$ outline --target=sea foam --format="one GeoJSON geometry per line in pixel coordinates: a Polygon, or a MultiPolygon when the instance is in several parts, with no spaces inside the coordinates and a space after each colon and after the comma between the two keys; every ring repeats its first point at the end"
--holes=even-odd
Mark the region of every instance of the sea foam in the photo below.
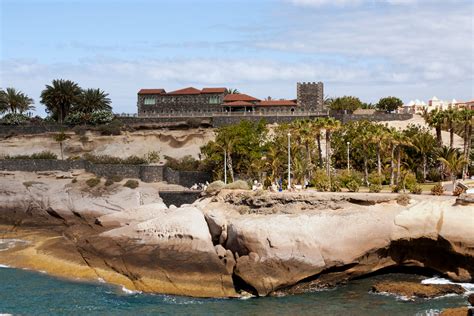
{"type": "Polygon", "coordinates": [[[421,283],[424,284],[454,284],[459,285],[462,287],[466,290],[466,294],[474,293],[474,283],[461,283],[453,282],[447,279],[439,277],[433,277],[431,278],[422,280],[421,283]]]}

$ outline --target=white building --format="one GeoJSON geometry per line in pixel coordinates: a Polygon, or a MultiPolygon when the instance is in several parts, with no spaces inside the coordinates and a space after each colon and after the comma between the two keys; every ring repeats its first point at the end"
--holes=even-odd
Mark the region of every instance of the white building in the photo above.
{"type": "Polygon", "coordinates": [[[459,108],[464,106],[465,102],[459,102],[455,99],[448,101],[440,100],[435,96],[426,103],[417,99],[415,100],[411,100],[409,103],[405,104],[399,112],[406,113],[419,114],[423,114],[424,111],[430,112],[436,109],[441,110],[445,110],[449,108],[459,108]]]}

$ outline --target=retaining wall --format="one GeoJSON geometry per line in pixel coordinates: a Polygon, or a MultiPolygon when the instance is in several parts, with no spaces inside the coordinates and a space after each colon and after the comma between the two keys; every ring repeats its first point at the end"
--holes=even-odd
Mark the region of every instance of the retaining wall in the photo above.
{"type": "Polygon", "coordinates": [[[0,170],[33,172],[38,171],[51,171],[55,170],[64,171],[68,171],[72,169],[82,169],[102,177],[110,177],[117,175],[127,178],[134,178],[139,179],[144,182],[156,182],[165,181],[171,184],[178,184],[186,187],[190,187],[195,183],[211,181],[211,173],[196,171],[177,171],[167,167],[162,166],[148,165],[109,164],[96,164],[83,160],[61,160],[39,159],[0,159],[0,170]]]}

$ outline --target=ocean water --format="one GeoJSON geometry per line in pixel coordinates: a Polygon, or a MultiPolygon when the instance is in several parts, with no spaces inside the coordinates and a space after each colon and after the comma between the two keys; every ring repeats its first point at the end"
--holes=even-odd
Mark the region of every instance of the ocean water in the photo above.
{"type": "MultiPolygon", "coordinates": [[[[371,284],[379,280],[416,280],[428,283],[444,283],[445,279],[421,277],[417,275],[399,274],[389,274],[351,281],[346,285],[342,285],[333,289],[291,296],[241,299],[200,299],[185,297],[136,293],[101,282],[76,282],[52,277],[42,273],[0,266],[0,314],[29,315],[225,315],[437,315],[443,308],[464,306],[468,304],[465,296],[453,295],[432,299],[419,299],[408,301],[395,296],[370,293],[371,284]]],[[[472,289],[473,284],[466,284],[472,289]]]]}

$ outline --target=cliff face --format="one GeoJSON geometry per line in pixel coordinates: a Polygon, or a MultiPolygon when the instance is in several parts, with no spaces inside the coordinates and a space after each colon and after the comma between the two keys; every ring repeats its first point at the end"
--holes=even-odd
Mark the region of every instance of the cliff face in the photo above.
{"type": "Polygon", "coordinates": [[[167,208],[152,189],[142,187],[139,192],[122,187],[107,193],[83,192],[80,185],[74,186],[57,179],[25,187],[24,177],[0,176],[0,221],[4,225],[2,238],[23,238],[31,243],[0,252],[0,263],[33,268],[71,277],[99,278],[137,290],[152,292],[197,296],[228,297],[238,296],[241,289],[260,295],[271,295],[283,292],[296,293],[333,284],[390,267],[415,266],[429,269],[459,281],[472,281],[474,274],[474,209],[469,205],[455,205],[453,197],[413,196],[409,206],[398,205],[393,194],[304,193],[278,194],[241,191],[223,191],[218,194],[178,208],[167,208]]]}

